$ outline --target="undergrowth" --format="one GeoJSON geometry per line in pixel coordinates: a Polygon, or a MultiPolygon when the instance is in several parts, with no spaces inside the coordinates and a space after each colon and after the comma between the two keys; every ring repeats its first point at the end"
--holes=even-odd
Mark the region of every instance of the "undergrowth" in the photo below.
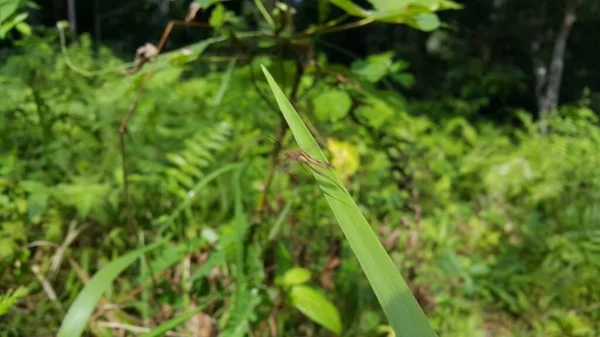
{"type": "MultiPolygon", "coordinates": [[[[381,336],[388,326],[372,292],[319,191],[300,166],[283,170],[274,151],[280,118],[264,98],[265,82],[254,83],[248,66],[236,67],[220,104],[213,103],[226,75],[223,67],[200,68],[174,67],[154,74],[125,135],[134,233],[127,230],[118,126],[136,91],[135,81],[117,74],[89,80],[71,72],[58,52],[55,35],[24,39],[19,53],[6,57],[0,79],[6,99],[0,100],[0,131],[3,135],[0,163],[0,276],[0,336],[42,335],[55,333],[67,309],[90,276],[109,261],[168,234],[173,240],[154,250],[115,280],[89,324],[95,335],[112,336],[108,321],[150,328],[201,304],[204,297],[217,296],[195,323],[184,324],[186,330],[219,329],[223,336],[260,335],[299,335],[326,336],[334,328],[320,321],[319,315],[339,315],[345,336],[381,336]],[[293,296],[300,285],[332,312],[306,312],[293,296]]],[[[600,328],[600,287],[597,279],[600,257],[600,167],[598,119],[585,102],[560,108],[548,135],[539,134],[539,125],[521,111],[512,111],[519,127],[501,127],[460,117],[430,119],[419,109],[482,104],[467,97],[447,97],[441,102],[415,102],[375,88],[381,78],[363,79],[365,63],[339,72],[354,74],[359,84],[341,81],[336,68],[321,57],[319,67],[303,76],[296,105],[314,121],[331,161],[441,336],[593,336],[600,328]]],[[[89,68],[118,64],[108,50],[93,58],[90,39],[85,36],[68,48],[72,59],[89,68]]],[[[294,74],[294,64],[282,64],[287,74],[294,74]]],[[[406,75],[397,77],[409,87],[406,75]]],[[[293,147],[283,135],[283,145],[293,147]]],[[[379,56],[393,61],[394,55],[379,56]]]]}

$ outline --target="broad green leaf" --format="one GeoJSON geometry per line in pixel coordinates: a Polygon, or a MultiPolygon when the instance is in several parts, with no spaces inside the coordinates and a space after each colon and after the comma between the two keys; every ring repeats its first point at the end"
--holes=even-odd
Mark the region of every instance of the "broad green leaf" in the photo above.
{"type": "Polygon", "coordinates": [[[0,24],[3,24],[6,19],[12,15],[17,11],[19,5],[19,1],[17,0],[11,0],[9,1],[3,1],[0,5],[0,24]]]}
{"type": "Polygon", "coordinates": [[[422,13],[424,14],[419,14],[414,17],[414,20],[408,20],[406,23],[410,26],[425,31],[432,31],[436,29],[440,26],[440,22],[438,16],[433,13],[422,13]]]}
{"type": "Polygon", "coordinates": [[[390,75],[394,81],[400,84],[404,87],[406,88],[410,88],[414,85],[416,81],[414,75],[407,73],[399,73],[395,74],[390,75]]]}
{"type": "Polygon", "coordinates": [[[287,270],[283,276],[281,282],[283,286],[289,286],[302,284],[308,281],[311,277],[311,273],[308,269],[296,267],[291,269],[287,270]]]}
{"type": "Polygon", "coordinates": [[[341,177],[345,179],[355,174],[359,170],[360,158],[358,149],[347,142],[342,141],[338,141],[332,138],[328,138],[327,147],[330,151],[332,155],[331,163],[338,171],[341,177]]]}
{"type": "MultiPolygon", "coordinates": [[[[314,172],[313,174],[349,243],[369,281],[390,323],[399,337],[430,337],[437,336],[430,325],[425,315],[402,277],[353,199],[343,187],[342,182],[333,170],[323,170],[324,177],[314,172]]],[[[317,160],[327,161],[325,157],[304,123],[266,68],[263,67],[263,71],[273,92],[281,111],[293,134],[300,148],[317,160]]]]}
{"type": "Polygon", "coordinates": [[[227,23],[233,22],[236,20],[234,12],[228,10],[221,4],[217,4],[211,14],[209,21],[210,26],[214,28],[220,28],[227,23]]]}
{"type": "Polygon", "coordinates": [[[107,264],[93,276],[89,282],[84,287],[70,307],[66,315],[63,320],[57,335],[59,337],[80,337],[84,330],[88,320],[103,293],[109,288],[114,279],[120,275],[120,273],[137,260],[145,253],[158,247],[166,242],[163,240],[148,246],[130,252],[107,264]]]}
{"type": "Polygon", "coordinates": [[[353,62],[351,68],[353,73],[354,73],[372,83],[375,83],[379,81],[389,73],[392,69],[393,64],[392,59],[394,56],[394,52],[386,52],[378,54],[369,56],[366,60],[361,60],[353,62]]]}
{"type": "Polygon", "coordinates": [[[29,15],[30,14],[26,12],[16,15],[11,21],[13,25],[15,25],[20,22],[22,22],[27,19],[27,18],[29,15]]]}
{"type": "Polygon", "coordinates": [[[16,25],[23,22],[29,15],[29,13],[20,13],[15,16],[8,22],[2,23],[0,26],[0,38],[4,38],[8,32],[12,30],[16,25]]]}
{"type": "Polygon", "coordinates": [[[389,11],[401,9],[405,8],[409,3],[411,1],[407,0],[368,0],[373,6],[377,11],[389,11]]]}
{"type": "Polygon", "coordinates": [[[16,29],[22,34],[26,36],[30,35],[32,31],[31,26],[26,23],[22,22],[20,22],[15,25],[15,29],[16,29]]]}
{"type": "Polygon", "coordinates": [[[346,117],[350,110],[352,103],[350,96],[346,91],[338,90],[330,90],[318,96],[314,99],[315,112],[318,119],[323,121],[327,120],[336,121],[346,117]]]}
{"type": "Polygon", "coordinates": [[[462,8],[459,4],[446,0],[368,0],[374,6],[374,11],[366,10],[355,4],[349,0],[331,0],[331,2],[351,15],[366,18],[370,18],[374,20],[388,23],[405,24],[417,29],[425,31],[431,31],[438,28],[440,25],[439,19],[434,12],[442,10],[462,8]]]}
{"type": "Polygon", "coordinates": [[[220,27],[224,24],[226,20],[225,15],[226,15],[226,11],[225,7],[221,5],[217,5],[214,10],[213,10],[209,19],[209,23],[211,27],[215,28],[219,28],[220,27]]]}
{"type": "Polygon", "coordinates": [[[292,305],[316,323],[337,334],[341,334],[342,326],[339,312],[337,309],[326,297],[314,289],[304,285],[297,285],[292,288],[290,292],[290,297],[292,305]]]}

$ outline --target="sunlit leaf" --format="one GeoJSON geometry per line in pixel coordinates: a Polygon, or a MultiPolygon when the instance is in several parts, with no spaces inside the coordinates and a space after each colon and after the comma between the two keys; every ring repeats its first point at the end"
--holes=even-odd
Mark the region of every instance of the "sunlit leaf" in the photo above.
{"type": "Polygon", "coordinates": [[[5,20],[17,11],[19,5],[19,1],[11,0],[13,1],[2,1],[2,3],[0,3],[0,24],[3,24],[5,20]]]}
{"type": "Polygon", "coordinates": [[[30,35],[32,31],[31,26],[23,22],[20,22],[15,25],[15,29],[16,29],[22,34],[26,36],[30,35]]]}
{"type": "Polygon", "coordinates": [[[432,13],[425,13],[423,14],[419,14],[414,17],[414,21],[409,19],[406,23],[414,28],[416,28],[425,31],[432,31],[436,29],[440,26],[440,22],[438,16],[432,13]]]}
{"type": "Polygon", "coordinates": [[[341,334],[342,326],[339,312],[337,309],[327,298],[313,288],[303,285],[297,285],[292,288],[290,292],[290,297],[292,305],[312,320],[331,331],[337,334],[341,334]]]}
{"type": "Polygon", "coordinates": [[[346,179],[354,174],[358,171],[360,163],[360,157],[357,149],[348,142],[339,141],[332,138],[328,138],[327,146],[332,155],[332,164],[343,178],[346,179]]]}
{"type": "Polygon", "coordinates": [[[281,282],[283,286],[289,286],[302,284],[306,282],[310,279],[311,275],[310,271],[304,268],[299,268],[298,267],[287,270],[283,276],[281,282]]]}
{"type": "Polygon", "coordinates": [[[330,90],[318,96],[314,99],[315,113],[318,119],[336,121],[346,117],[350,110],[352,102],[350,96],[346,91],[338,90],[330,90]]]}

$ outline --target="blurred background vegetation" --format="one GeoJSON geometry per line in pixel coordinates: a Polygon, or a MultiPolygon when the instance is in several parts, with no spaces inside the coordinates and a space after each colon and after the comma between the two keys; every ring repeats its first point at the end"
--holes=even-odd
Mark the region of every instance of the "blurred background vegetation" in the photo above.
{"type": "Polygon", "coordinates": [[[285,150],[295,146],[259,67],[269,68],[324,149],[440,336],[600,336],[600,132],[597,113],[600,109],[599,2],[592,0],[470,0],[459,4],[444,0],[286,0],[187,1],[183,0],[55,1],[0,0],[0,296],[0,336],[55,336],[68,309],[91,276],[118,257],[167,237],[169,241],[138,258],[111,283],[91,315],[85,333],[91,336],[137,336],[192,309],[203,309],[168,332],[173,336],[391,336],[391,331],[374,294],[318,188],[301,166],[284,164],[285,150]],[[193,26],[174,25],[163,47],[158,42],[171,19],[193,26]],[[248,221],[239,225],[240,204],[248,221]]]}

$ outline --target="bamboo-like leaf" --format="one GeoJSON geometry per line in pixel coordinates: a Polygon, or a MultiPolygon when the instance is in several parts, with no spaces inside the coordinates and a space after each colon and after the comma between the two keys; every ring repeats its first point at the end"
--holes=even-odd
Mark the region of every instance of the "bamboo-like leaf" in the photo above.
{"type": "Polygon", "coordinates": [[[103,293],[107,290],[113,281],[120,273],[137,260],[145,253],[162,245],[167,240],[163,240],[148,246],[130,252],[107,264],[92,277],[79,294],[71,306],[62,322],[57,337],[80,337],[84,330],[88,320],[103,293]]]}
{"type": "MultiPolygon", "coordinates": [[[[343,184],[333,169],[323,170],[327,178],[313,172],[314,177],[318,183],[336,218],[370,283],[391,325],[394,329],[398,337],[430,337],[437,336],[407,285],[358,207],[346,190],[339,187],[343,184]]],[[[311,134],[291,104],[264,65],[263,71],[273,92],[282,113],[301,149],[316,159],[326,161],[325,157],[311,134]]]]}

